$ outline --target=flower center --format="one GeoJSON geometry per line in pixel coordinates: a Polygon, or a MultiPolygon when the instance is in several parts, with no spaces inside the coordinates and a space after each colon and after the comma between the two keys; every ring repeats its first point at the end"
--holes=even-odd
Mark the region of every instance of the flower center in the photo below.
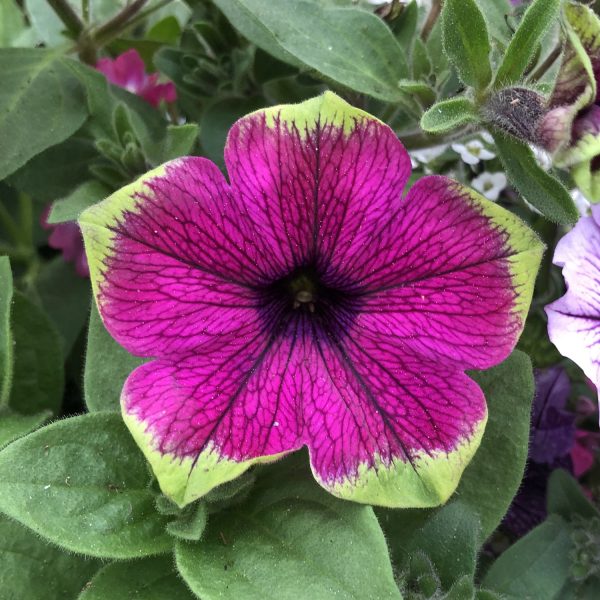
{"type": "Polygon", "coordinates": [[[311,313],[315,313],[315,304],[318,298],[318,281],[315,273],[307,271],[302,271],[291,275],[288,285],[288,292],[291,296],[293,309],[297,310],[303,308],[307,308],[311,313]]]}

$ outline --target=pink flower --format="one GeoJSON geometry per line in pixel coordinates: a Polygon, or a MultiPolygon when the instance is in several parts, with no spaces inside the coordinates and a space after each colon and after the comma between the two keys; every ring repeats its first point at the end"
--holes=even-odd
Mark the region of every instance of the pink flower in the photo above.
{"type": "Polygon", "coordinates": [[[51,206],[48,206],[42,215],[40,221],[43,228],[51,232],[48,239],[48,245],[52,248],[62,251],[63,258],[67,262],[73,262],[77,273],[82,277],[89,277],[90,274],[86,255],[84,249],[83,240],[79,226],[76,222],[68,222],[57,224],[51,224],[47,221],[51,206]]]}
{"type": "Polygon", "coordinates": [[[99,312],[110,334],[131,353],[154,359],[133,371],[126,382],[121,397],[124,420],[149,461],[165,494],[184,506],[257,463],[271,461],[306,445],[317,482],[340,498],[392,507],[437,505],[448,500],[480,442],[488,415],[483,392],[464,370],[485,369],[504,360],[513,349],[524,324],[543,248],[538,238],[517,217],[455,181],[439,176],[423,177],[402,197],[412,169],[408,153],[388,126],[330,93],[299,104],[273,107],[244,117],[230,129],[225,152],[229,182],[213,162],[190,156],[167,163],[85,211],[80,218],[99,312]]]}
{"type": "Polygon", "coordinates": [[[176,101],[177,96],[175,87],[172,82],[158,83],[159,73],[147,74],[142,60],[136,49],[130,49],[114,59],[102,58],[96,63],[96,68],[106,76],[109,82],[143,98],[153,106],[158,107],[163,100],[168,103],[176,101]]]}

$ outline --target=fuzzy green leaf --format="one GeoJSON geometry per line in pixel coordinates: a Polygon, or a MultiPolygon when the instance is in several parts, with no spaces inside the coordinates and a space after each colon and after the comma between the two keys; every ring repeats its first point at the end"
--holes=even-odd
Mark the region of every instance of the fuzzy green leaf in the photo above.
{"type": "Polygon", "coordinates": [[[84,392],[86,404],[90,411],[120,411],[120,394],[126,378],[135,368],[143,364],[144,359],[131,355],[114,340],[106,330],[98,313],[96,306],[92,304],[88,335],[85,369],[84,374],[84,392]]]}
{"type": "Polygon", "coordinates": [[[79,596],[77,600],[193,600],[194,596],[187,588],[178,576],[173,564],[172,557],[153,557],[126,563],[118,562],[107,565],[100,570],[79,596]]]}
{"type": "Polygon", "coordinates": [[[61,407],[64,383],[63,360],[60,337],[44,312],[21,293],[15,291],[11,319],[14,348],[13,372],[9,403],[11,408],[23,414],[31,415],[47,410],[57,415],[61,407]]]}
{"type": "Polygon", "coordinates": [[[54,543],[72,551],[99,557],[132,558],[167,552],[173,543],[165,532],[166,518],[155,511],[153,494],[149,488],[149,475],[145,461],[118,414],[103,413],[75,417],[54,423],[12,443],[0,452],[0,510],[54,543]]]}
{"type": "Polygon", "coordinates": [[[176,560],[179,571],[192,590],[204,600],[261,600],[275,597],[279,600],[296,600],[300,598],[339,598],[363,600],[369,598],[401,599],[401,595],[395,583],[384,537],[371,508],[338,500],[319,488],[306,468],[307,457],[300,453],[299,472],[294,471],[294,457],[268,469],[268,474],[255,489],[241,510],[227,510],[211,515],[208,527],[200,543],[177,542],[176,560]]]}
{"type": "Polygon", "coordinates": [[[201,537],[206,527],[207,521],[207,511],[205,503],[197,503],[186,507],[190,510],[185,510],[177,520],[172,521],[167,524],[167,532],[176,538],[189,541],[198,541],[201,537]]]}
{"type": "Polygon", "coordinates": [[[20,414],[9,409],[0,410],[0,448],[1,448],[14,440],[27,434],[36,429],[44,423],[52,416],[52,412],[48,410],[35,414],[25,415],[20,414]]]}
{"type": "Polygon", "coordinates": [[[423,115],[421,121],[421,126],[426,132],[439,134],[448,132],[471,122],[476,122],[478,119],[477,111],[471,101],[463,97],[459,97],[439,102],[435,104],[427,111],[423,115]]]}
{"type": "Polygon", "coordinates": [[[15,171],[30,159],[49,147],[61,142],[73,134],[84,122],[88,114],[82,87],[53,51],[39,49],[23,48],[0,48],[0,71],[2,75],[2,85],[0,89],[0,155],[2,159],[0,166],[0,180],[15,171]]]}
{"type": "Polygon", "coordinates": [[[99,567],[99,561],[85,558],[68,553],[42,540],[34,533],[16,522],[0,515],[0,597],[4,600],[66,600],[74,598],[99,567]]]}
{"type": "Polygon", "coordinates": [[[506,170],[509,179],[526,200],[551,221],[561,224],[573,224],[578,220],[579,214],[571,196],[565,186],[557,179],[542,169],[538,164],[531,149],[524,143],[514,138],[495,133],[494,137],[499,156],[506,170]]]}
{"type": "Polygon", "coordinates": [[[557,19],[560,10],[561,0],[535,0],[528,8],[511,40],[497,73],[495,82],[497,86],[506,86],[517,82],[524,74],[527,68],[537,55],[538,46],[544,35],[553,22],[557,19]]]}
{"type": "Polygon", "coordinates": [[[52,205],[52,209],[48,218],[48,223],[54,224],[69,221],[75,221],[83,210],[107,197],[110,193],[109,189],[98,181],[92,180],[84,183],[78,187],[70,194],[66,197],[57,201],[52,205]]]}
{"type": "Polygon", "coordinates": [[[465,84],[479,90],[485,89],[491,80],[492,74],[489,56],[491,49],[486,22],[475,0],[445,0],[441,16],[444,48],[452,64],[465,84]]]}
{"type": "Polygon", "coordinates": [[[402,48],[382,20],[370,12],[354,7],[341,8],[324,6],[321,2],[298,0],[292,3],[268,0],[214,0],[217,5],[240,32],[266,51],[285,61],[288,55],[294,56],[295,62],[313,68],[322,75],[351,89],[391,102],[403,101],[403,95],[396,85],[399,80],[408,77],[408,66],[402,48]],[[274,51],[276,45],[280,50],[274,51]]]}
{"type": "Polygon", "coordinates": [[[12,378],[13,353],[12,346],[12,338],[10,324],[11,306],[13,294],[13,285],[12,274],[10,264],[8,257],[0,256],[0,408],[4,407],[8,404],[12,378]]]}
{"type": "Polygon", "coordinates": [[[557,469],[551,475],[548,484],[547,497],[548,513],[552,514],[556,514],[568,521],[572,520],[576,515],[587,519],[591,519],[595,517],[600,517],[600,512],[588,499],[575,479],[562,469],[557,469]]]}
{"type": "Polygon", "coordinates": [[[547,520],[503,553],[490,568],[482,582],[485,587],[500,593],[508,600],[521,600],[526,597],[535,600],[555,599],[569,579],[569,568],[570,564],[569,553],[572,547],[571,531],[567,523],[558,516],[550,516],[547,520]]]}

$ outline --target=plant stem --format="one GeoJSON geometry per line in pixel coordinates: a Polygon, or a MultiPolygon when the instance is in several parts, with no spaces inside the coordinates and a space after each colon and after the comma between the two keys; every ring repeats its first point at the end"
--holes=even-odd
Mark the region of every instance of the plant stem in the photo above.
{"type": "Polygon", "coordinates": [[[94,39],[99,46],[101,46],[118,35],[124,28],[130,24],[131,20],[144,6],[148,0],[135,0],[123,8],[123,10],[97,29],[93,35],[94,39]]]}
{"type": "Polygon", "coordinates": [[[421,39],[426,42],[438,19],[441,13],[442,5],[442,0],[432,0],[432,3],[430,11],[424,24],[421,33],[421,39]]]}
{"type": "Polygon", "coordinates": [[[555,47],[555,48],[548,56],[544,61],[531,75],[529,79],[530,82],[534,82],[540,80],[546,72],[550,69],[557,59],[561,56],[563,49],[561,43],[555,47]]]}
{"type": "Polygon", "coordinates": [[[81,0],[82,16],[83,23],[84,23],[86,27],[89,23],[90,12],[89,9],[89,0],[81,0]]]}
{"type": "Polygon", "coordinates": [[[79,36],[84,27],[82,22],[77,14],[66,0],[47,0],[49,4],[71,34],[75,37],[79,36]]]}
{"type": "Polygon", "coordinates": [[[20,230],[3,203],[0,202],[0,223],[3,227],[14,243],[17,244],[21,241],[21,234],[20,230]]]}

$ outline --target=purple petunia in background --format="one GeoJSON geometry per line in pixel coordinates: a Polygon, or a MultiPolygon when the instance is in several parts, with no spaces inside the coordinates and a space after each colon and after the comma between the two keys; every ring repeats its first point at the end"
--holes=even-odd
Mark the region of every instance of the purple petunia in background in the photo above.
{"type": "Polygon", "coordinates": [[[575,414],[566,409],[572,385],[567,374],[561,367],[554,367],[546,370],[540,370],[535,373],[536,389],[532,412],[529,455],[522,484],[503,522],[503,528],[516,537],[520,537],[543,521],[546,515],[546,492],[548,480],[553,470],[563,468],[572,472],[572,463],[570,454],[574,446],[576,433],[575,414]]]}
{"type": "Polygon", "coordinates": [[[524,324],[543,247],[538,238],[517,217],[455,181],[439,176],[423,177],[402,197],[410,172],[410,158],[390,127],[329,93],[300,104],[279,106],[256,112],[238,121],[229,132],[225,153],[229,183],[215,165],[204,158],[188,157],[169,162],[84,212],[80,217],[98,310],[110,334],[131,353],[155,359],[136,369],[127,379],[121,397],[124,419],[152,466],[164,493],[183,506],[259,462],[267,462],[307,445],[315,479],[332,494],[356,501],[396,507],[438,505],[449,497],[479,444],[488,415],[482,390],[463,371],[486,368],[503,361],[513,349],[524,324]]]}
{"type": "Polygon", "coordinates": [[[554,263],[561,267],[567,287],[566,294],[546,307],[549,337],[563,355],[571,359],[578,365],[598,388],[600,381],[600,206],[593,206],[591,216],[581,218],[575,227],[560,240],[554,253],[554,263]]]}

